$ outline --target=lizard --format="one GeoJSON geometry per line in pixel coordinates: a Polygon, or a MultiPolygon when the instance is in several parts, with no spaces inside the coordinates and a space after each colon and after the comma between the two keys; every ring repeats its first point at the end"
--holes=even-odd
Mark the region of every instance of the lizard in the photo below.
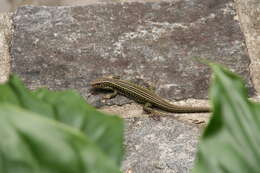
{"type": "Polygon", "coordinates": [[[94,80],[90,83],[93,89],[102,89],[114,91],[110,94],[106,95],[105,96],[106,99],[110,99],[114,97],[118,94],[120,94],[134,100],[139,103],[144,104],[143,109],[145,112],[154,114],[156,111],[152,108],[159,108],[159,109],[167,112],[176,113],[202,113],[211,112],[211,111],[210,107],[202,107],[182,106],[176,105],[169,102],[164,99],[156,94],[150,89],[140,86],[129,81],[119,79],[121,78],[117,76],[113,76],[108,77],[102,77],[94,80]]]}

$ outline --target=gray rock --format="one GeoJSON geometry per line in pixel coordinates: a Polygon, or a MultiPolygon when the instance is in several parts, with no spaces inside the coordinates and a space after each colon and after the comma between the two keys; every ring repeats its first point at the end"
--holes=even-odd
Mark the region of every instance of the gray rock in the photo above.
{"type": "Polygon", "coordinates": [[[246,38],[247,47],[251,61],[250,67],[251,75],[257,94],[255,95],[260,95],[260,36],[259,38],[260,32],[260,12],[259,14],[260,9],[260,5],[259,0],[235,0],[236,7],[239,18],[240,24],[246,38]]]}
{"type": "MultiPolygon", "coordinates": [[[[231,0],[191,0],[187,1],[181,1],[150,3],[125,3],[99,4],[80,7],[34,7],[28,6],[19,8],[13,16],[14,32],[11,49],[12,61],[12,71],[21,76],[28,86],[32,89],[44,86],[54,90],[72,88],[78,90],[92,105],[101,106],[105,104],[98,101],[98,96],[91,95],[89,82],[97,77],[110,74],[121,75],[123,79],[141,78],[145,81],[154,85],[157,89],[157,93],[165,98],[178,100],[188,98],[207,98],[207,92],[209,84],[210,71],[207,66],[199,62],[196,57],[221,63],[243,76],[253,94],[253,88],[249,75],[249,61],[245,46],[244,39],[238,23],[234,18],[236,14],[231,0]]],[[[199,129],[193,126],[179,122],[169,117],[164,117],[160,122],[145,118],[137,119],[133,118],[126,120],[126,156],[123,166],[124,171],[129,168],[142,173],[153,172],[187,172],[192,166],[194,159],[199,129]]],[[[108,105],[129,103],[131,101],[119,96],[107,103],[108,105]]]]}
{"type": "Polygon", "coordinates": [[[3,13],[1,14],[0,15],[0,83],[1,83],[5,82],[8,78],[10,70],[10,57],[9,46],[11,41],[12,31],[12,23],[11,18],[12,14],[10,13],[3,13]]]}
{"type": "MultiPolygon", "coordinates": [[[[31,88],[46,86],[52,89],[62,89],[73,88],[79,90],[87,99],[89,91],[89,82],[94,78],[110,74],[120,75],[125,79],[131,79],[137,77],[142,78],[152,83],[156,86],[158,94],[166,98],[179,100],[186,98],[207,98],[210,72],[207,66],[197,61],[196,57],[224,64],[241,75],[246,79],[249,86],[251,86],[248,67],[249,61],[244,42],[244,38],[240,30],[238,22],[233,19],[235,13],[231,1],[194,0],[186,1],[151,3],[125,3],[101,4],[79,7],[23,7],[18,9],[13,18],[15,27],[11,51],[13,59],[12,71],[19,74],[31,88]]],[[[88,99],[93,105],[96,100],[88,99]]]]}
{"type": "Polygon", "coordinates": [[[159,121],[152,120],[148,118],[142,118],[128,119],[126,122],[126,137],[125,141],[126,145],[126,158],[123,164],[123,171],[127,170],[130,168],[137,173],[172,173],[174,172],[179,173],[188,172],[192,168],[194,159],[195,157],[197,141],[200,132],[198,128],[193,125],[184,124],[172,118],[166,117],[168,118],[163,118],[159,121]]]}

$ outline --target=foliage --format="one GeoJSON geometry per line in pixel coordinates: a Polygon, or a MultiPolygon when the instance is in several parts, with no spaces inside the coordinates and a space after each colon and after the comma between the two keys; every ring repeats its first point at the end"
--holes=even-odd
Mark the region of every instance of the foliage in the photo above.
{"type": "Polygon", "coordinates": [[[17,172],[24,172],[28,173],[33,172],[56,172],[64,173],[68,172],[79,173],[111,172],[112,173],[119,172],[119,168],[123,153],[123,122],[118,116],[109,116],[97,111],[89,105],[74,91],[66,91],[56,92],[45,89],[40,89],[34,92],[28,91],[16,76],[11,76],[7,83],[0,85],[0,147],[0,172],[10,173],[17,172]]]}
{"type": "Polygon", "coordinates": [[[223,68],[217,65],[211,65],[214,75],[213,83],[212,84],[210,94],[213,107],[213,115],[201,139],[197,155],[195,166],[192,172],[195,173],[243,173],[248,172],[253,173],[259,172],[260,168],[260,151],[258,148],[260,145],[260,139],[259,135],[260,129],[260,106],[258,103],[254,103],[248,100],[247,96],[247,92],[242,81],[238,76],[223,68]]]}
{"type": "MultiPolygon", "coordinates": [[[[56,92],[45,89],[40,89],[32,92],[25,88],[17,77],[11,76],[8,82],[0,86],[0,172],[9,173],[13,173],[17,172],[24,173],[44,172],[53,173],[104,173],[115,173],[120,172],[118,168],[122,159],[123,151],[123,122],[119,117],[106,115],[97,111],[89,105],[74,91],[62,91],[56,92]]],[[[213,110],[212,117],[202,136],[199,146],[193,173],[229,173],[259,172],[260,168],[260,152],[257,147],[260,146],[260,137],[257,136],[260,129],[260,104],[251,102],[247,98],[247,92],[241,79],[236,75],[220,66],[212,64],[214,76],[210,92],[211,101],[213,106],[213,110]]]]}

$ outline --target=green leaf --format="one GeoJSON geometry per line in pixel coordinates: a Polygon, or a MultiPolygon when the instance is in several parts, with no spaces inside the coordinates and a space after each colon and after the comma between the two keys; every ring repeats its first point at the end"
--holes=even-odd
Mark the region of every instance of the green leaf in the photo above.
{"type": "Polygon", "coordinates": [[[12,74],[6,84],[1,84],[0,87],[0,103],[11,103],[19,106],[32,111],[38,113],[47,117],[54,118],[55,115],[51,106],[52,105],[47,104],[33,96],[32,95],[29,90],[25,88],[25,87],[20,80],[15,76],[13,75],[12,74]]]}
{"type": "Polygon", "coordinates": [[[7,104],[0,104],[0,172],[7,173],[85,173],[99,173],[103,172],[112,173],[118,173],[120,172],[116,167],[115,163],[110,159],[90,140],[82,133],[76,129],[50,119],[25,110],[13,105],[7,104]]]}
{"type": "Polygon", "coordinates": [[[205,130],[200,142],[194,169],[193,169],[192,173],[246,173],[244,172],[257,173],[260,169],[260,152],[259,148],[260,144],[260,138],[259,134],[260,130],[260,104],[250,102],[247,97],[247,92],[242,81],[239,77],[227,70],[217,65],[211,65],[214,73],[214,78],[210,92],[213,108],[213,114],[208,126],[205,130]]]}
{"type": "Polygon", "coordinates": [[[34,92],[35,96],[44,102],[52,105],[55,115],[56,120],[64,123],[81,130],[83,132],[87,135],[101,147],[104,152],[114,160],[119,166],[122,159],[123,151],[123,123],[121,119],[117,116],[108,116],[101,112],[97,111],[91,106],[85,103],[84,99],[75,92],[71,91],[61,91],[59,92],[49,91],[46,89],[40,89],[34,92]]]}
{"type": "Polygon", "coordinates": [[[122,159],[123,153],[123,123],[122,119],[117,116],[109,116],[105,114],[95,110],[92,106],[88,105],[85,101],[80,95],[73,91],[49,91],[46,89],[39,89],[33,93],[28,90],[17,77],[12,75],[9,80],[6,84],[0,85],[0,103],[11,103],[33,112],[38,113],[38,115],[44,116],[53,119],[82,131],[91,140],[97,144],[103,152],[109,156],[119,166],[122,159]]]}

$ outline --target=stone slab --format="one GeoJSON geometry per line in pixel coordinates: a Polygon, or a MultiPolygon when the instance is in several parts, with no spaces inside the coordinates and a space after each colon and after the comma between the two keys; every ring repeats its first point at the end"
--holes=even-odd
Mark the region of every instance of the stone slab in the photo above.
{"type": "MultiPolygon", "coordinates": [[[[243,76],[252,92],[253,88],[250,79],[248,66],[250,62],[246,50],[243,36],[240,30],[238,22],[234,19],[236,15],[232,1],[226,0],[215,1],[209,0],[199,0],[181,1],[177,0],[170,2],[146,3],[118,3],[71,7],[34,7],[28,6],[19,8],[13,16],[14,32],[11,49],[12,61],[12,71],[18,74],[30,88],[47,87],[54,90],[73,88],[77,90],[92,104],[96,106],[130,103],[131,101],[123,97],[118,97],[108,102],[99,102],[99,95],[94,96],[90,91],[89,82],[97,77],[110,74],[121,75],[123,79],[137,79],[154,85],[158,94],[166,98],[179,100],[189,98],[207,98],[207,92],[209,85],[210,72],[207,66],[197,62],[196,57],[218,62],[227,66],[236,72],[243,76]]],[[[146,118],[130,118],[126,120],[126,156],[123,165],[123,169],[141,173],[150,172],[187,172],[191,169],[195,154],[197,141],[200,131],[197,126],[184,123],[170,117],[165,117],[158,121],[146,118]]]]}
{"type": "Polygon", "coordinates": [[[258,0],[235,0],[236,7],[237,11],[240,21],[241,27],[245,36],[248,50],[250,58],[251,58],[251,63],[250,67],[252,80],[257,94],[255,95],[260,95],[260,36],[259,38],[260,32],[260,1],[258,0]]]}
{"type": "Polygon", "coordinates": [[[195,156],[196,152],[196,147],[198,143],[198,139],[200,131],[196,126],[184,124],[172,118],[168,118],[164,117],[159,121],[155,121],[148,118],[143,118],[127,119],[125,124],[127,129],[126,134],[127,138],[125,139],[126,147],[127,152],[123,164],[123,171],[132,170],[133,173],[188,173],[192,169],[195,156]]]}
{"type": "MultiPolygon", "coordinates": [[[[210,72],[207,66],[197,61],[196,57],[221,63],[227,66],[244,77],[252,90],[248,66],[250,62],[245,47],[244,38],[240,30],[238,22],[234,20],[235,12],[231,1],[191,0],[193,1],[181,1],[150,3],[123,3],[101,4],[73,7],[37,7],[27,6],[18,9],[13,17],[15,27],[11,53],[13,58],[12,71],[20,75],[26,82],[30,88],[36,88],[44,86],[53,89],[62,89],[73,88],[78,90],[88,99],[89,83],[93,78],[111,74],[120,75],[125,79],[140,78],[152,83],[156,88],[156,92],[163,97],[178,100],[188,98],[207,98],[209,83],[210,72]]],[[[94,104],[96,100],[89,98],[89,102],[94,104]]]]}
{"type": "Polygon", "coordinates": [[[12,32],[12,22],[11,18],[12,14],[10,13],[3,13],[1,14],[0,15],[0,83],[1,83],[5,82],[8,78],[10,70],[10,47],[12,32]]]}

